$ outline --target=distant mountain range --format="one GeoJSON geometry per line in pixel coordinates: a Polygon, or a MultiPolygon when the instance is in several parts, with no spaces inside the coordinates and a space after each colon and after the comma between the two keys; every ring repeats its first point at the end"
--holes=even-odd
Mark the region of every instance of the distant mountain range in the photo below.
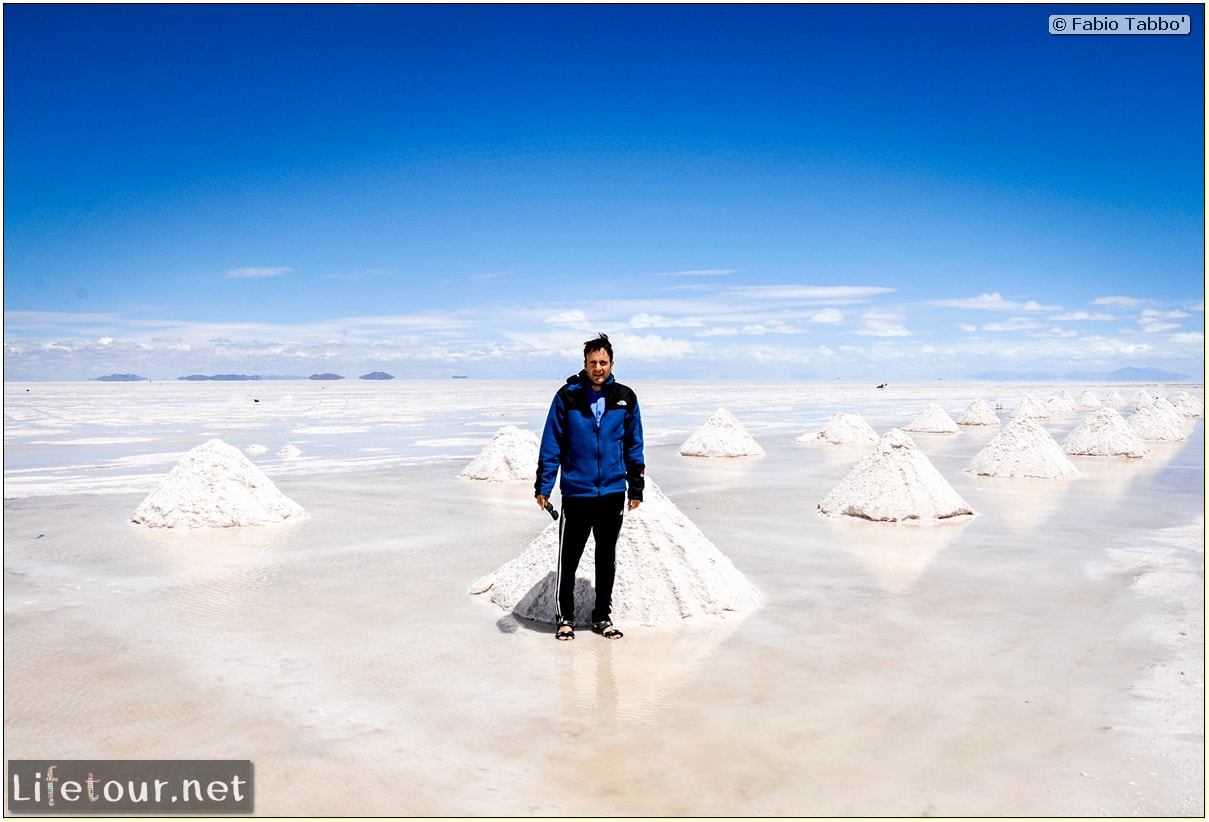
{"type": "Polygon", "coordinates": [[[113,374],[95,378],[98,381],[127,382],[140,381],[147,381],[148,378],[133,374],[113,374]]]}
{"type": "Polygon", "coordinates": [[[1082,372],[1074,372],[1062,375],[1045,372],[990,371],[969,375],[968,379],[987,380],[1063,380],[1084,381],[1161,382],[1186,381],[1194,378],[1188,375],[1169,372],[1154,368],[1124,367],[1108,373],[1082,372]]]}

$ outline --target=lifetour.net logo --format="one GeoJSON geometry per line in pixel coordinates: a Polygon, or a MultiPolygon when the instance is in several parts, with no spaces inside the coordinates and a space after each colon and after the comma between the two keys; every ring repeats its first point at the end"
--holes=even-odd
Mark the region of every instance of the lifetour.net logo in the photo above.
{"type": "Polygon", "coordinates": [[[8,811],[15,814],[103,815],[112,814],[249,814],[253,812],[253,768],[250,760],[9,760],[6,785],[8,811]]]}

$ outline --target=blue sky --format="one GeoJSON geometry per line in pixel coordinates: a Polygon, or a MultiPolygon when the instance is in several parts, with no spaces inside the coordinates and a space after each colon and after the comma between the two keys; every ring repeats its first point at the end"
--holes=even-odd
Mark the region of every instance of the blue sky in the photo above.
{"type": "Polygon", "coordinates": [[[580,364],[582,341],[603,330],[615,340],[618,378],[958,379],[985,372],[1101,373],[1132,365],[1198,376],[1204,372],[1204,6],[1142,5],[1139,10],[1189,15],[1190,36],[1051,36],[1050,13],[1128,13],[1126,6],[598,5],[543,6],[273,5],[4,5],[4,379],[83,379],[119,372],[166,379],[188,374],[362,374],[377,370],[404,377],[560,378],[580,364]]]}

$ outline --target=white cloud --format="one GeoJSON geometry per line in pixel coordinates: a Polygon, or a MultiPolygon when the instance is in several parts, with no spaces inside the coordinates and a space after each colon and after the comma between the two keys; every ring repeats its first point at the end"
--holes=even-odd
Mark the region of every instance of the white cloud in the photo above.
{"type": "Polygon", "coordinates": [[[615,350],[621,358],[643,361],[679,360],[694,352],[690,341],[669,339],[656,335],[637,336],[622,332],[610,336],[615,350]]]}
{"type": "Polygon", "coordinates": [[[1055,315],[1049,318],[1054,321],[1109,321],[1117,319],[1114,315],[1099,313],[1094,313],[1083,311],[1073,311],[1055,315]]]}
{"type": "Polygon", "coordinates": [[[835,324],[842,323],[844,319],[843,313],[834,308],[827,308],[820,311],[816,312],[808,318],[808,322],[823,324],[835,324]]]}
{"type": "Polygon", "coordinates": [[[661,315],[641,313],[633,316],[629,321],[630,328],[661,328],[684,327],[699,327],[704,324],[699,318],[687,317],[679,319],[672,319],[661,315]]]}
{"type": "Polygon", "coordinates": [[[778,334],[793,334],[802,333],[801,329],[781,320],[771,320],[761,323],[748,325],[743,327],[742,333],[750,335],[761,335],[773,333],[778,334]]]}
{"type": "Polygon", "coordinates": [[[884,320],[869,319],[864,321],[864,326],[858,329],[853,333],[863,336],[896,337],[912,336],[910,332],[900,323],[884,320]]]}
{"type": "Polygon", "coordinates": [[[229,270],[224,277],[231,279],[256,279],[276,277],[285,274],[293,269],[286,267],[247,267],[229,270]]]}
{"type": "Polygon", "coordinates": [[[1032,300],[1021,302],[1004,299],[999,292],[982,293],[976,297],[930,301],[931,304],[945,307],[965,309],[986,310],[1010,312],[1024,311],[1028,312],[1045,311],[1060,311],[1063,307],[1055,305],[1044,305],[1032,300]]]}
{"type": "Polygon", "coordinates": [[[1123,307],[1135,307],[1146,303],[1148,301],[1142,299],[1124,296],[1107,296],[1094,299],[1091,303],[1093,305],[1115,305],[1123,307]]]}
{"type": "Polygon", "coordinates": [[[702,270],[688,270],[658,273],[652,276],[669,277],[707,277],[724,276],[737,273],[738,269],[704,269],[702,270]]]}
{"type": "MultiPolygon", "coordinates": [[[[131,312],[127,315],[14,312],[6,313],[5,366],[8,379],[79,379],[120,372],[160,379],[195,373],[308,374],[324,370],[353,376],[371,370],[387,370],[401,377],[441,376],[451,373],[496,376],[503,361],[511,373],[531,378],[576,365],[582,357],[582,341],[601,329],[611,335],[630,378],[681,374],[765,376],[796,374],[822,379],[840,376],[882,377],[890,366],[901,379],[959,376],[993,368],[1013,370],[1112,370],[1123,365],[1155,366],[1190,374],[1203,365],[1203,335],[1170,328],[1192,312],[1185,304],[1178,312],[1152,307],[1114,336],[1083,335],[1058,322],[1096,321],[1106,315],[1081,311],[1041,314],[991,293],[978,299],[984,305],[1023,307],[982,328],[972,323],[934,323],[915,307],[875,299],[855,312],[831,305],[781,299],[788,295],[817,297],[822,292],[810,286],[759,286],[748,289],[716,288],[698,298],[655,299],[637,298],[489,305],[457,311],[333,318],[312,321],[196,323],[131,312]],[[927,324],[927,342],[915,339],[911,327],[927,324]]],[[[842,300],[871,292],[843,287],[826,295],[842,300]]]]}
{"type": "Polygon", "coordinates": [[[1044,327],[1042,323],[1034,319],[1025,317],[1013,317],[1004,321],[984,324],[980,328],[985,331],[998,332],[1026,330],[1032,330],[1044,327]]]}
{"type": "Polygon", "coordinates": [[[1189,314],[1180,310],[1161,311],[1153,309],[1145,309],[1140,313],[1138,321],[1142,331],[1146,333],[1159,333],[1181,328],[1180,324],[1169,320],[1188,318],[1189,314]]]}
{"type": "Polygon", "coordinates": [[[586,314],[582,311],[577,309],[554,314],[546,317],[545,322],[550,325],[581,329],[589,328],[591,325],[586,314]]]}
{"type": "Polygon", "coordinates": [[[853,332],[862,336],[889,337],[897,337],[912,336],[903,324],[903,311],[880,308],[873,308],[864,312],[861,317],[862,326],[853,332]]]}
{"type": "Polygon", "coordinates": [[[1185,318],[1191,315],[1183,311],[1179,310],[1161,311],[1153,309],[1146,309],[1141,312],[1140,317],[1144,322],[1162,319],[1176,319],[1185,318]]]}

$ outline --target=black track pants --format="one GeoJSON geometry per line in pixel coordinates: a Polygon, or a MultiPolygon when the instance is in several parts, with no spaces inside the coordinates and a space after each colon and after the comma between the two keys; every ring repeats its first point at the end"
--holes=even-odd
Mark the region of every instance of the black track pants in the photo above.
{"type": "Polygon", "coordinates": [[[615,576],[616,545],[622,524],[625,494],[619,493],[598,497],[563,497],[559,529],[559,551],[557,571],[558,609],[557,620],[574,618],[574,593],[576,573],[590,533],[595,538],[595,601],[591,617],[593,622],[607,620],[611,613],[611,598],[615,576]]]}

